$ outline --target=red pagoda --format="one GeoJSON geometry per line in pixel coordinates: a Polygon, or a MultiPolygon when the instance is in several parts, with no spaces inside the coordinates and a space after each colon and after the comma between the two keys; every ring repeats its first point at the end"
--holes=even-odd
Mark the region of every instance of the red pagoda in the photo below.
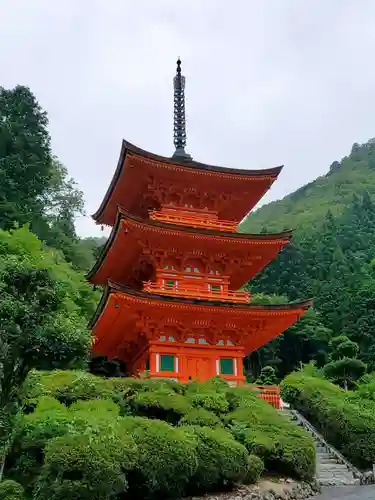
{"type": "Polygon", "coordinates": [[[92,284],[106,287],[91,323],[94,339],[94,353],[124,362],[129,376],[148,370],[151,377],[169,378],[184,382],[192,379],[202,381],[218,375],[235,384],[244,382],[243,358],[276,337],[293,324],[311,305],[310,301],[281,305],[252,305],[250,293],[240,289],[266,266],[291,239],[291,231],[274,234],[241,234],[237,232],[238,224],[257,203],[276,179],[282,167],[263,170],[241,170],[212,166],[193,161],[186,151],[184,78],[181,74],[181,62],[178,60],[174,86],[174,144],[176,149],[172,159],[149,153],[123,140],[119,161],[111,183],[102,203],[93,217],[98,224],[112,226],[112,232],[98,260],[87,277],[92,284]]]}

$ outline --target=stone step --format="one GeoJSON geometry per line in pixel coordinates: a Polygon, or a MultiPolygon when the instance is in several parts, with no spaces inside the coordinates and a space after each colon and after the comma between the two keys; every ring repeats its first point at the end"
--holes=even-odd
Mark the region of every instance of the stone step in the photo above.
{"type": "Polygon", "coordinates": [[[282,410],[281,412],[288,420],[305,429],[305,430],[314,440],[316,444],[316,477],[322,486],[348,486],[361,484],[359,478],[355,478],[353,473],[350,468],[348,468],[346,464],[340,462],[340,459],[330,452],[330,448],[321,442],[319,435],[315,432],[293,413],[287,410],[282,410]]]}
{"type": "MultiPolygon", "coordinates": [[[[332,462],[328,464],[323,464],[318,462],[316,465],[316,468],[322,471],[338,471],[336,470],[344,471],[348,471],[349,469],[343,464],[337,464],[334,462],[332,462]]],[[[351,474],[352,474],[351,470],[350,473],[351,474]]]]}
{"type": "Polygon", "coordinates": [[[330,465],[336,464],[338,463],[334,458],[330,457],[325,457],[327,458],[317,458],[316,462],[317,464],[330,465]]]}

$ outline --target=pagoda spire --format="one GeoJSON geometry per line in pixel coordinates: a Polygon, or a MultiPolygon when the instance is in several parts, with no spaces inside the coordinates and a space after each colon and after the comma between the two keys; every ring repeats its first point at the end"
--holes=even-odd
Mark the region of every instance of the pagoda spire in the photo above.
{"type": "Polygon", "coordinates": [[[176,75],[173,80],[174,90],[174,141],[175,151],[172,158],[181,159],[191,159],[191,156],[185,151],[186,143],[186,130],[185,107],[185,78],[181,73],[181,61],[179,57],[177,61],[177,66],[176,75]]]}

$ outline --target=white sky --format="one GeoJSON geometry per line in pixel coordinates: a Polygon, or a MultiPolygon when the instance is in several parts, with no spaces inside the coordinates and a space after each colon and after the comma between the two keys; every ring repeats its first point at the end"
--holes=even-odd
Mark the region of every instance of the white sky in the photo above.
{"type": "MultiPolygon", "coordinates": [[[[282,164],[286,167],[265,200],[279,198],[327,171],[329,164],[347,154],[353,142],[364,142],[375,135],[375,0],[190,0],[0,0],[0,85],[9,88],[19,84],[29,86],[49,115],[53,149],[84,192],[88,215],[97,210],[114,172],[123,137],[148,151],[169,156],[173,153],[173,80],[176,57],[181,56],[187,83],[188,150],[197,161],[238,168],[265,168],[282,164]]],[[[78,221],[78,231],[83,236],[102,234],[88,216],[78,221]]]]}

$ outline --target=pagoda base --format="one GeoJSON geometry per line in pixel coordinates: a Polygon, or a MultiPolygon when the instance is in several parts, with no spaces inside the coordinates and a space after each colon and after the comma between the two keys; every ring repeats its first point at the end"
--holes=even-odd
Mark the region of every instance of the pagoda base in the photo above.
{"type": "Polygon", "coordinates": [[[203,382],[216,376],[220,376],[233,386],[246,382],[243,373],[243,359],[244,355],[243,348],[225,346],[200,345],[200,346],[174,342],[150,341],[147,347],[136,358],[128,362],[129,375],[138,376],[147,371],[150,378],[169,379],[184,383],[192,380],[203,382]]]}

